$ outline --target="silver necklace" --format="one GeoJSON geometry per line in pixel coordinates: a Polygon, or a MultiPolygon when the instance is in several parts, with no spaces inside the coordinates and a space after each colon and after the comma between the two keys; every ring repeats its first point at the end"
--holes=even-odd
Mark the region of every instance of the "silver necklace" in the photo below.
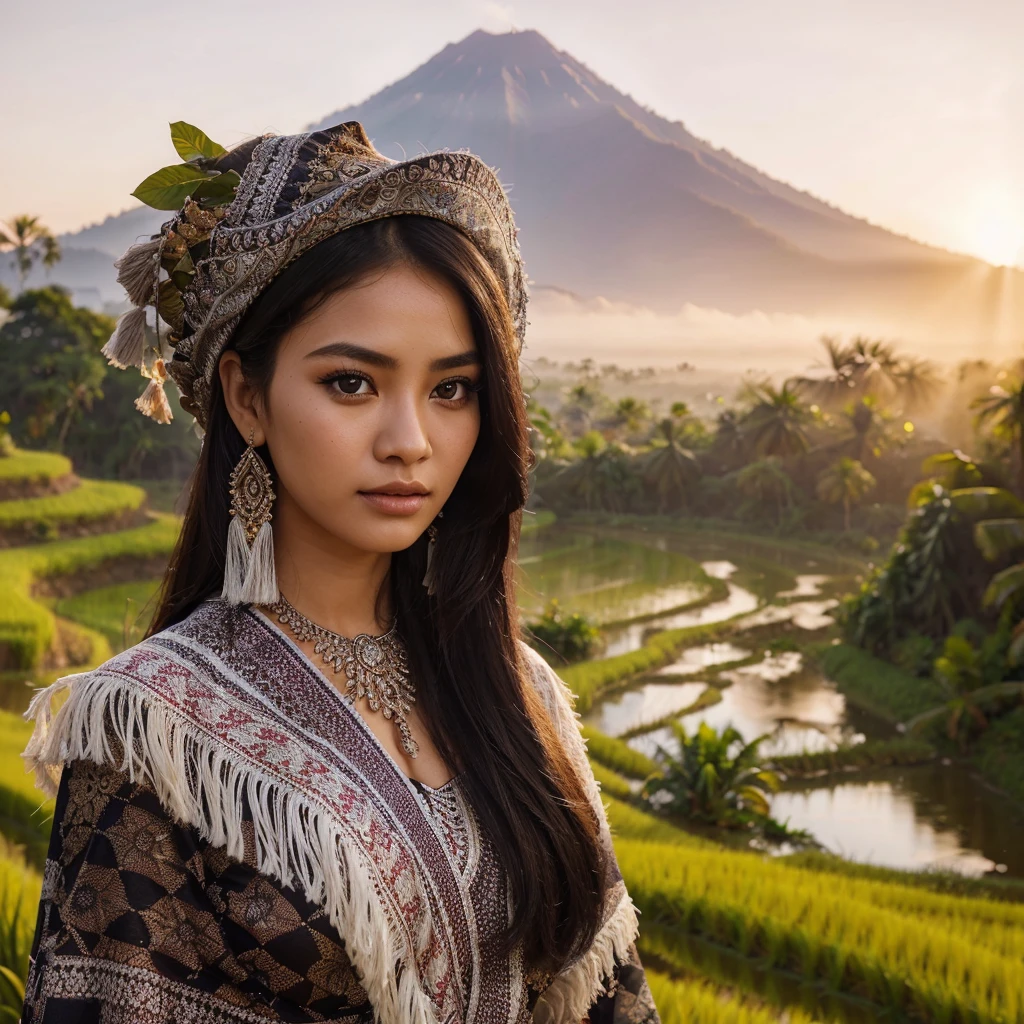
{"type": "Polygon", "coordinates": [[[411,757],[417,757],[418,745],[412,736],[406,718],[415,700],[415,689],[410,681],[406,650],[397,632],[397,621],[386,633],[376,637],[362,632],[351,639],[320,626],[294,608],[281,593],[279,600],[266,606],[278,616],[278,621],[287,624],[298,640],[314,642],[314,650],[336,673],[344,669],[347,680],[344,698],[351,703],[365,695],[372,711],[381,710],[385,718],[392,720],[400,733],[402,746],[411,757]]]}

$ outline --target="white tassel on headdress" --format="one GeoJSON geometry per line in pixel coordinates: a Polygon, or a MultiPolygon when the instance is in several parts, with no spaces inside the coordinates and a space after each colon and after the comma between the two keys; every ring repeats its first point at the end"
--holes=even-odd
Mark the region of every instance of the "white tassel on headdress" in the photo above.
{"type": "Polygon", "coordinates": [[[110,363],[121,369],[131,366],[142,366],[145,341],[146,309],[139,307],[127,311],[119,317],[115,330],[101,351],[110,363]]]}
{"type": "Polygon", "coordinates": [[[165,391],[163,379],[153,378],[149,382],[141,396],[135,400],[135,405],[138,410],[156,421],[163,424],[171,423],[173,416],[165,391]]]}
{"type": "Polygon", "coordinates": [[[163,240],[162,236],[153,240],[132,245],[113,264],[118,271],[117,280],[125,289],[131,301],[138,307],[154,302],[156,283],[158,279],[158,265],[160,252],[163,240]]]}

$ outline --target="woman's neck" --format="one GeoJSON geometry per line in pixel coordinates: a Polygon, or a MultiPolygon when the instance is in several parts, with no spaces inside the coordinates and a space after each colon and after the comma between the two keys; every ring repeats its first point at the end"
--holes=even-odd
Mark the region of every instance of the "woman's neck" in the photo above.
{"type": "Polygon", "coordinates": [[[275,561],[279,591],[298,611],[322,627],[349,637],[362,633],[377,635],[390,628],[392,612],[389,596],[386,592],[380,606],[383,619],[377,617],[377,596],[390,565],[391,554],[354,549],[302,517],[289,515],[285,508],[273,520],[275,561]]]}

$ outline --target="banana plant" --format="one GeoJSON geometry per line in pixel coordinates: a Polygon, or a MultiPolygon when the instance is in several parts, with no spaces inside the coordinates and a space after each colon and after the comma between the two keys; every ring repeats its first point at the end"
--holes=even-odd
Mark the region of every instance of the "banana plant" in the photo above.
{"type": "Polygon", "coordinates": [[[724,827],[738,827],[748,824],[749,815],[767,819],[770,810],[769,797],[780,789],[781,779],[777,773],[761,766],[759,744],[771,734],[764,734],[749,742],[732,726],[727,726],[721,733],[703,721],[691,737],[682,721],[673,721],[671,727],[678,744],[677,754],[658,746],[658,758],[663,771],[646,779],[642,792],[645,799],[689,818],[724,827]]]}

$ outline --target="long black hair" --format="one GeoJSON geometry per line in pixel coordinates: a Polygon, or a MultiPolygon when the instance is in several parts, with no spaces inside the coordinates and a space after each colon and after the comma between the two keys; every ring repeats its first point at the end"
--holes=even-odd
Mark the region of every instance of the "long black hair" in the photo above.
{"type": "MultiPolygon", "coordinates": [[[[451,284],[466,304],[482,364],[481,419],[477,443],[446,505],[435,544],[436,592],[429,597],[423,585],[427,537],[394,554],[378,600],[387,592],[400,623],[423,716],[438,751],[449,767],[461,771],[481,824],[493,838],[509,880],[515,910],[504,940],[506,953],[521,939],[529,962],[557,971],[589,947],[596,934],[606,884],[596,816],[524,668],[515,602],[514,561],[532,461],[514,328],[504,293],[493,269],[466,235],[438,219],[403,214],[359,225],[331,236],[285,267],[253,303],[228,344],[238,352],[246,379],[266,398],[281,336],[331,294],[399,261],[433,271],[451,284]]],[[[247,445],[229,417],[216,372],[203,447],[192,477],[183,526],[164,580],[148,636],[183,619],[202,601],[221,592],[229,516],[228,476],[247,445]]],[[[273,473],[273,463],[264,445],[260,452],[273,473]]]]}

